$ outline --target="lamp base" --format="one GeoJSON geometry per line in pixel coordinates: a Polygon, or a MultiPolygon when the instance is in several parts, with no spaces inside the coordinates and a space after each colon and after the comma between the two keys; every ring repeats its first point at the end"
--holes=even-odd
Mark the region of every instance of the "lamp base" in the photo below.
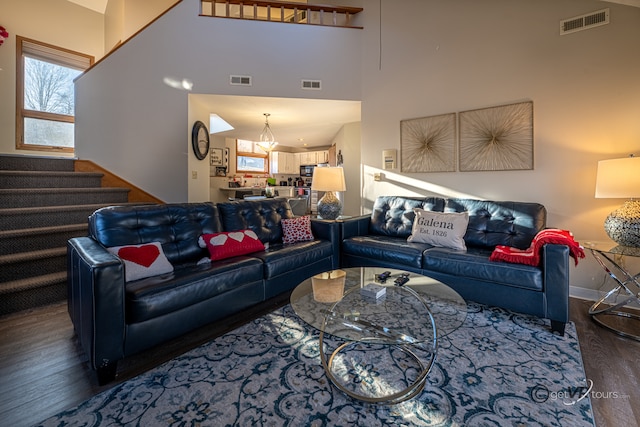
{"type": "Polygon", "coordinates": [[[317,206],[318,214],[321,219],[333,220],[337,219],[340,215],[342,211],[342,204],[333,191],[327,191],[322,198],[318,201],[317,206]]]}
{"type": "Polygon", "coordinates": [[[640,201],[635,200],[631,200],[626,202],[619,208],[609,214],[604,223],[604,227],[606,232],[611,239],[620,245],[632,247],[640,247],[640,201]]]}

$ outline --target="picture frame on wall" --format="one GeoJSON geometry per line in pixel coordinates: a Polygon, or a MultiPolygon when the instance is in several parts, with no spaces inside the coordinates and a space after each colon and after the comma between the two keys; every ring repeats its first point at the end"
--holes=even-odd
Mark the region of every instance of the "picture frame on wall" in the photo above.
{"type": "Polygon", "coordinates": [[[227,169],[226,167],[218,166],[216,167],[215,168],[215,176],[218,177],[226,177],[227,175],[227,169]]]}
{"type": "Polygon", "coordinates": [[[210,151],[210,165],[213,166],[225,166],[224,163],[224,150],[221,148],[212,148],[210,151]]]}
{"type": "Polygon", "coordinates": [[[459,168],[460,172],[475,171],[491,171],[532,170],[534,166],[533,133],[533,101],[517,103],[466,111],[459,113],[459,168]]]}
{"type": "Polygon", "coordinates": [[[400,164],[402,172],[408,173],[419,172],[455,172],[456,168],[456,113],[449,113],[429,117],[401,120],[400,124],[401,142],[400,164]]]}

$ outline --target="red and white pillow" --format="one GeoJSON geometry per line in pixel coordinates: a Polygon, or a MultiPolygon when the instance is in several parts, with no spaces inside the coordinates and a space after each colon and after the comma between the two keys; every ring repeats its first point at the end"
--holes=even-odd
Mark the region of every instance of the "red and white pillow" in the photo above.
{"type": "Polygon", "coordinates": [[[202,235],[199,239],[199,243],[200,247],[207,248],[209,252],[211,260],[218,260],[265,250],[265,246],[259,239],[255,232],[251,230],[241,230],[239,231],[214,233],[202,235]]]}
{"type": "Polygon", "coordinates": [[[159,242],[152,242],[146,244],[111,247],[107,248],[108,251],[121,259],[125,265],[125,281],[127,282],[157,275],[173,272],[173,266],[168,260],[159,242]]]}
{"type": "Polygon", "coordinates": [[[283,231],[283,243],[288,244],[297,242],[315,240],[311,230],[311,223],[310,216],[303,216],[287,219],[282,219],[281,223],[283,231]]]}

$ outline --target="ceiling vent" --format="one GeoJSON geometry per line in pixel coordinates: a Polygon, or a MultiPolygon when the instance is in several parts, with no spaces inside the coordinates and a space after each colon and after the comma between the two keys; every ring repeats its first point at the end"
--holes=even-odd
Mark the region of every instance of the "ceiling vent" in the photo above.
{"type": "Polygon", "coordinates": [[[321,90],[321,80],[302,80],[302,86],[301,84],[302,89],[311,90],[321,90]]]}
{"type": "Polygon", "coordinates": [[[604,25],[609,24],[609,8],[579,16],[563,20],[560,23],[560,35],[564,35],[588,29],[604,25]]]}
{"type": "Polygon", "coordinates": [[[252,84],[252,77],[250,76],[230,75],[230,84],[233,85],[251,86],[252,84]]]}

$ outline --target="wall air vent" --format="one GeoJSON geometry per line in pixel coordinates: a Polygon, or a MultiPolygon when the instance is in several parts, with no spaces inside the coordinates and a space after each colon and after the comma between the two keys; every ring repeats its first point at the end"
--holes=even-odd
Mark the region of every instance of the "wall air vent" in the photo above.
{"type": "Polygon", "coordinates": [[[311,90],[321,90],[321,80],[302,80],[302,86],[301,84],[302,89],[311,90]]]}
{"type": "Polygon", "coordinates": [[[251,86],[252,84],[252,77],[250,76],[230,75],[230,84],[233,85],[251,86]]]}
{"type": "Polygon", "coordinates": [[[609,8],[587,14],[563,20],[560,23],[560,35],[564,35],[600,26],[609,24],[609,8]]]}

